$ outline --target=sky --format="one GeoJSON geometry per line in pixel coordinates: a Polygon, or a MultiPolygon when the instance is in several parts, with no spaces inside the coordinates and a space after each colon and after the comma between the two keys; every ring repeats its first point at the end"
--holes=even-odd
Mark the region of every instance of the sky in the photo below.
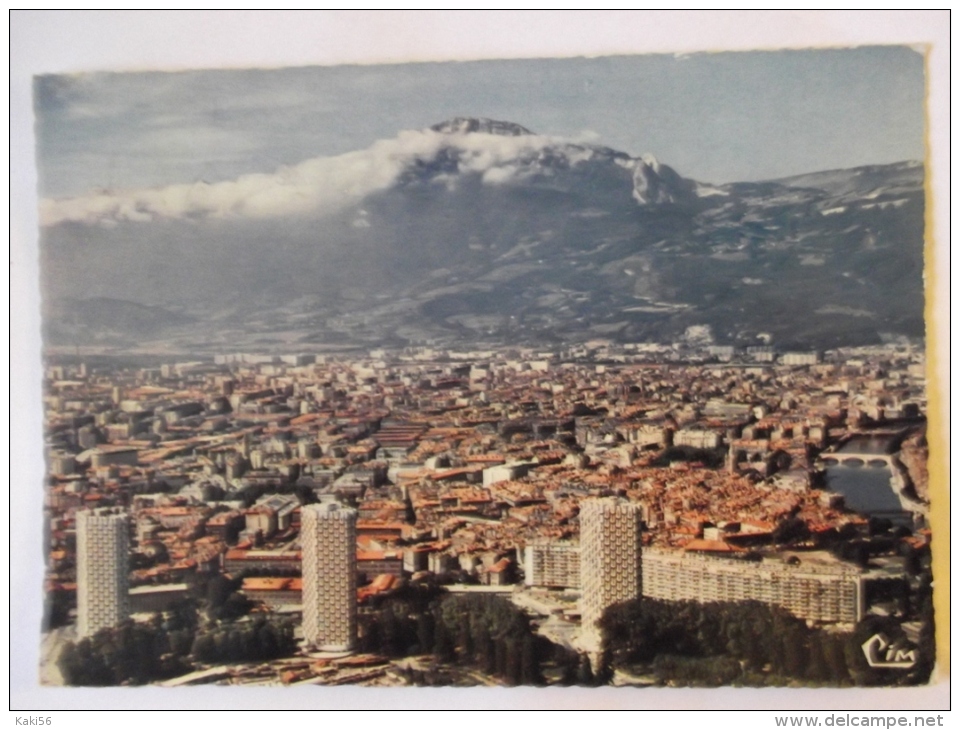
{"type": "Polygon", "coordinates": [[[454,116],[479,116],[515,122],[541,135],[588,140],[635,155],[652,154],[684,175],[707,183],[770,179],[812,171],[924,158],[924,67],[922,54],[903,46],[874,46],[853,49],[625,56],[542,60],[519,60],[153,73],[104,73],[38,76],[34,84],[40,194],[46,198],[65,198],[109,191],[228,181],[253,173],[274,173],[281,167],[368,149],[378,141],[396,139],[400,130],[419,130],[454,116]]]}

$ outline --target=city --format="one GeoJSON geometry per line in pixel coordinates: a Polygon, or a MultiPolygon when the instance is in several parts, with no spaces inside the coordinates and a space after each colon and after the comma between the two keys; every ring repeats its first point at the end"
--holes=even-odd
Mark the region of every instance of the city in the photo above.
{"type": "Polygon", "coordinates": [[[937,172],[926,147],[926,57],[917,45],[867,45],[849,48],[354,65],[85,73],[39,72],[32,80],[36,149],[40,347],[33,447],[43,446],[42,524],[39,476],[14,496],[37,498],[31,524],[43,552],[39,691],[55,687],[275,687],[459,687],[930,687],[936,663],[944,670],[943,586],[932,577],[948,538],[939,509],[947,484],[936,457],[942,423],[931,336],[930,181],[937,172]]]}
{"type": "Polygon", "coordinates": [[[44,522],[48,569],[42,678],[49,683],[100,684],[456,684],[798,685],[924,683],[933,667],[923,349],[907,343],[830,350],[782,352],[680,342],[656,346],[596,340],[558,350],[415,347],[335,355],[240,353],[139,367],[101,358],[52,357],[46,371],[45,419],[49,471],[44,522]],[[909,671],[871,667],[857,645],[880,629],[911,662],[909,671]],[[780,637],[761,651],[734,636],[739,609],[780,637]],[[662,608],[677,622],[672,604],[699,623],[700,644],[671,643],[662,608]],[[703,639],[705,621],[730,639],[703,639]],[[654,627],[642,642],[633,635],[646,620],[654,627]],[[660,630],[667,648],[645,646],[660,630]]]}

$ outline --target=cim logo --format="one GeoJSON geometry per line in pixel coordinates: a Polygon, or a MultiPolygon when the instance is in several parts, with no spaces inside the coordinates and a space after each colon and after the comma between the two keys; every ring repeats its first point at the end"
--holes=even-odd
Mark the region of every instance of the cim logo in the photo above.
{"type": "Polygon", "coordinates": [[[884,633],[877,633],[862,644],[862,649],[870,667],[878,668],[911,669],[917,663],[917,651],[916,647],[908,648],[907,642],[902,639],[892,643],[884,633]]]}

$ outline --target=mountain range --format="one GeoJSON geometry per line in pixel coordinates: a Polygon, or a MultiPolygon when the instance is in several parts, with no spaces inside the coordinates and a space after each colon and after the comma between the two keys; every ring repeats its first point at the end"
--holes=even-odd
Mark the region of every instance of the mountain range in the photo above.
{"type": "Polygon", "coordinates": [[[515,123],[459,117],[337,158],[317,158],[273,174],[139,191],[103,191],[71,200],[43,201],[41,265],[45,336],[49,346],[93,343],[123,347],[164,340],[186,350],[225,350],[235,345],[308,349],[324,345],[400,345],[425,342],[519,343],[540,344],[607,338],[622,341],[670,341],[694,329],[722,344],[748,345],[769,342],[784,348],[871,344],[893,337],[923,338],[924,167],[918,161],[818,172],[773,181],[709,184],[689,179],[649,155],[638,158],[593,142],[540,136],[515,123]]]}

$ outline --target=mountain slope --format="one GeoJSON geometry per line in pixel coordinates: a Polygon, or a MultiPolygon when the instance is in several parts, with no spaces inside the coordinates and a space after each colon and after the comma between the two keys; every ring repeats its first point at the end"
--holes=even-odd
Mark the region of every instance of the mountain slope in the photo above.
{"type": "MultiPolygon", "coordinates": [[[[889,334],[923,337],[923,168],[913,163],[810,174],[779,181],[708,186],[686,178],[651,157],[635,158],[604,146],[538,136],[515,123],[459,118],[338,158],[278,174],[279,181],[239,181],[233,186],[268,185],[270,195],[300,195],[294,214],[252,215],[246,187],[242,204],[222,202],[233,188],[204,187],[178,209],[169,200],[184,201],[184,191],[136,194],[87,209],[113,212],[65,216],[44,229],[41,251],[45,293],[54,302],[108,297],[190,311],[197,334],[231,323],[248,331],[295,328],[302,342],[401,343],[435,338],[529,342],[584,339],[601,335],[630,340],[677,338],[690,325],[709,324],[717,341],[751,345],[763,333],[785,347],[872,343],[889,334]],[[342,181],[335,200],[308,174],[312,165],[342,181]]],[[[145,337],[162,330],[144,328],[145,337]]]]}

